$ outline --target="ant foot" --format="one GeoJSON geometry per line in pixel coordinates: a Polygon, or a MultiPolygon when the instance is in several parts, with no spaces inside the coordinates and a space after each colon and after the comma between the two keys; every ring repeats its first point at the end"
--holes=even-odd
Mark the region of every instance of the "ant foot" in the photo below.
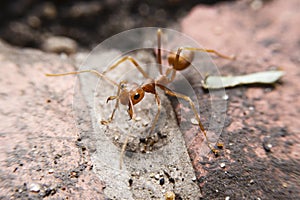
{"type": "Polygon", "coordinates": [[[117,96],[109,96],[106,101],[107,104],[108,102],[117,98],[117,96]]]}
{"type": "Polygon", "coordinates": [[[236,55],[233,54],[229,56],[229,59],[232,60],[236,60],[236,55]]]}
{"type": "Polygon", "coordinates": [[[219,156],[220,151],[216,149],[211,149],[214,154],[216,157],[219,156]]]}
{"type": "Polygon", "coordinates": [[[217,142],[216,146],[220,149],[223,149],[224,145],[222,142],[217,142]]]}
{"type": "Polygon", "coordinates": [[[110,120],[102,120],[99,122],[103,125],[107,125],[112,121],[110,120]]]}
{"type": "Polygon", "coordinates": [[[218,155],[219,156],[220,151],[216,149],[210,145],[209,146],[211,150],[217,158],[218,155]]]}

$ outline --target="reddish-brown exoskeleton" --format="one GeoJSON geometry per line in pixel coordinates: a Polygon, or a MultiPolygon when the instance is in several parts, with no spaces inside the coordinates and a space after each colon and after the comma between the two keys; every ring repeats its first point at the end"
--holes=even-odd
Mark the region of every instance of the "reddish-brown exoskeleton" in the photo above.
{"type": "MultiPolygon", "coordinates": [[[[205,128],[202,124],[198,113],[193,102],[190,97],[170,90],[165,86],[176,78],[176,71],[183,70],[190,66],[194,56],[193,52],[196,51],[212,53],[220,57],[227,59],[234,59],[234,57],[224,55],[214,50],[189,47],[181,47],[177,49],[177,52],[171,52],[168,56],[169,67],[163,72],[162,66],[161,39],[162,32],[160,28],[157,31],[157,46],[156,57],[159,68],[160,76],[155,79],[150,78],[149,76],[138,63],[135,59],[129,56],[123,57],[105,71],[101,73],[95,70],[87,70],[58,74],[45,74],[48,76],[60,76],[83,73],[89,72],[97,75],[118,88],[116,96],[108,96],[107,101],[116,100],[115,106],[108,120],[102,120],[101,124],[105,125],[111,122],[120,103],[124,105],[128,105],[128,113],[131,119],[135,117],[134,105],[140,102],[144,97],[145,93],[154,94],[158,108],[157,112],[154,118],[150,129],[150,133],[153,131],[160,115],[161,105],[160,99],[157,90],[158,88],[164,91],[168,95],[183,99],[188,102],[193,112],[198,123],[198,125],[204,136],[209,147],[216,155],[218,152],[208,140],[205,128]],[[133,64],[146,80],[143,84],[139,85],[135,83],[129,83],[125,81],[118,83],[108,78],[105,74],[110,71],[116,68],[125,61],[129,61],[133,64]],[[182,51],[190,52],[187,54],[183,54],[182,51]]],[[[122,149],[122,155],[125,150],[127,143],[126,139],[122,149]]]]}

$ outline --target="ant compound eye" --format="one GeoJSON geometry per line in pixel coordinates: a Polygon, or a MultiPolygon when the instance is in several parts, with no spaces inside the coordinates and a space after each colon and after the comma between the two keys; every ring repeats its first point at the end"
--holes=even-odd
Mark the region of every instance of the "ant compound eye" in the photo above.
{"type": "Polygon", "coordinates": [[[137,89],[139,90],[133,91],[132,92],[130,95],[131,100],[133,104],[134,105],[141,101],[143,99],[144,95],[144,91],[141,89],[137,89]]]}
{"type": "Polygon", "coordinates": [[[136,93],[133,98],[135,99],[133,100],[138,100],[140,98],[140,94],[138,93],[136,93]]]}

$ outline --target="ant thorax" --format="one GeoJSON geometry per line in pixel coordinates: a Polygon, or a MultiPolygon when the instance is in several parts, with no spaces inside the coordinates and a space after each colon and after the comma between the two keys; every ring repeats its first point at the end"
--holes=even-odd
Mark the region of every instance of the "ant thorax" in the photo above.
{"type": "Polygon", "coordinates": [[[168,77],[160,75],[156,81],[155,80],[156,84],[159,84],[165,86],[169,83],[169,81],[168,77]]]}

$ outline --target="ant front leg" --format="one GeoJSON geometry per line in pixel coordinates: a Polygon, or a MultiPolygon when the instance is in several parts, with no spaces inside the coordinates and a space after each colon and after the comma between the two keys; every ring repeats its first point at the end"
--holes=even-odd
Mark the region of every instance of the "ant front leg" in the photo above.
{"type": "Polygon", "coordinates": [[[152,123],[149,133],[150,134],[152,133],[158,120],[161,110],[161,103],[159,95],[157,92],[156,87],[157,84],[154,81],[152,82],[153,81],[146,83],[143,85],[142,86],[143,91],[147,92],[148,93],[154,94],[155,96],[155,98],[157,106],[157,112],[152,122],[152,123]]]}
{"type": "Polygon", "coordinates": [[[83,73],[92,73],[96,75],[101,78],[102,78],[112,85],[117,86],[119,85],[114,81],[110,79],[103,74],[95,70],[83,70],[81,71],[77,71],[64,73],[58,74],[44,74],[47,76],[62,76],[71,75],[75,75],[83,73]]]}
{"type": "Polygon", "coordinates": [[[194,117],[195,116],[198,123],[198,125],[203,134],[208,145],[208,146],[215,155],[218,155],[219,151],[213,147],[213,145],[209,142],[206,131],[201,121],[198,113],[193,102],[190,98],[191,97],[178,93],[172,91],[166,87],[162,85],[157,85],[163,90],[164,90],[166,94],[172,96],[183,99],[189,103],[191,108],[194,113],[194,117]]]}
{"type": "Polygon", "coordinates": [[[122,86],[125,82],[126,81],[122,81],[118,84],[118,88],[117,95],[115,96],[109,96],[106,101],[106,103],[107,103],[112,100],[116,100],[115,106],[109,119],[107,120],[101,120],[101,124],[104,125],[106,125],[110,123],[113,119],[114,115],[116,111],[119,106],[120,100],[120,95],[122,86]]]}
{"type": "Polygon", "coordinates": [[[142,68],[135,59],[130,56],[125,56],[118,60],[115,64],[111,65],[108,69],[103,72],[103,74],[105,74],[110,71],[114,69],[120,65],[122,63],[128,60],[129,61],[133,64],[144,77],[145,78],[150,78],[149,76],[142,68]]]}

